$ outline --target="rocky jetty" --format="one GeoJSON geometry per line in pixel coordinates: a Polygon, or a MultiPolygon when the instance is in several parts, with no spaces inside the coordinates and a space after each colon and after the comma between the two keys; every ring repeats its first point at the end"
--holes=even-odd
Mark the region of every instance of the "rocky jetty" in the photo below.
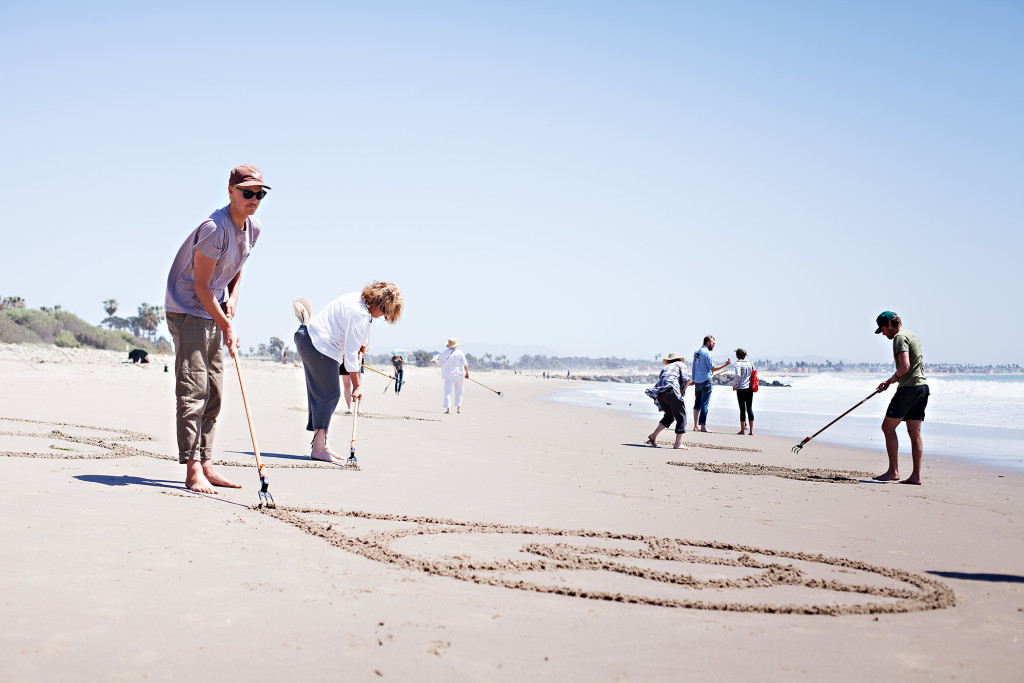
{"type": "MultiPolygon", "coordinates": [[[[659,374],[630,374],[586,375],[570,375],[572,380],[639,384],[652,385],[658,381],[659,374]]],[[[716,385],[731,385],[733,377],[732,375],[723,373],[715,376],[712,381],[716,385]]],[[[768,381],[762,378],[759,382],[759,388],[770,387],[791,387],[791,385],[776,380],[768,381]]]]}

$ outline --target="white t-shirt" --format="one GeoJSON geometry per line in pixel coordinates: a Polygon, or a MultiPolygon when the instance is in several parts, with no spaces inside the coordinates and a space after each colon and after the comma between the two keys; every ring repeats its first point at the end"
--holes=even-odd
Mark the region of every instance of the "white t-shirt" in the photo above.
{"type": "Polygon", "coordinates": [[[345,368],[349,373],[358,372],[360,368],[358,353],[361,346],[368,341],[369,328],[372,318],[366,305],[362,300],[360,291],[343,295],[334,300],[312,318],[307,325],[308,334],[313,345],[318,351],[340,363],[344,362],[345,368]]]}
{"type": "Polygon", "coordinates": [[[464,368],[469,366],[465,355],[461,349],[455,348],[453,349],[447,349],[440,354],[436,363],[442,368],[442,377],[454,377],[466,374],[464,368]]]}

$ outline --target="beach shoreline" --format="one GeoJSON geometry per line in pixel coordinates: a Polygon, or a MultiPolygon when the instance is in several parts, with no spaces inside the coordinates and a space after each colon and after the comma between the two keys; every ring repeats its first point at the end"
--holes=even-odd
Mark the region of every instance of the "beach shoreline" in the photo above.
{"type": "MultiPolygon", "coordinates": [[[[258,479],[233,364],[226,361],[226,396],[217,434],[217,466],[245,486],[208,497],[186,492],[175,456],[173,374],[162,372],[170,357],[155,356],[147,366],[124,364],[123,353],[0,347],[0,453],[0,511],[11,552],[0,563],[7,626],[0,635],[4,679],[61,680],[157,677],[335,679],[340,675],[428,680],[678,680],[679,672],[725,680],[912,680],[957,679],[1015,680],[1024,661],[1020,632],[1024,603],[1020,489],[1024,476],[956,463],[925,462],[925,486],[859,482],[866,460],[859,450],[823,444],[805,448],[798,467],[785,436],[687,435],[688,451],[641,445],[655,421],[546,401],[550,384],[527,375],[470,372],[503,396],[469,384],[462,415],[441,415],[441,382],[436,369],[407,368],[405,389],[397,397],[384,378],[367,372],[363,417],[358,418],[359,471],[309,462],[302,369],[287,364],[241,359],[261,451],[279,514],[254,509],[258,479]],[[845,590],[817,589],[819,578],[845,590]]],[[[353,419],[338,413],[330,437],[336,451],[347,446],[353,419]]]]}

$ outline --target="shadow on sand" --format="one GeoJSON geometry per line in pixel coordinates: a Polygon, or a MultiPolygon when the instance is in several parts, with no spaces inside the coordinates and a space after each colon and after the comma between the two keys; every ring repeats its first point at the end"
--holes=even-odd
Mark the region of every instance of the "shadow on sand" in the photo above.
{"type": "Polygon", "coordinates": [[[950,571],[928,571],[927,573],[945,578],[965,580],[986,581],[1004,583],[1024,583],[1024,576],[1008,574],[982,573],[948,572],[950,571]]]}
{"type": "Polygon", "coordinates": [[[182,493],[179,495],[202,497],[246,508],[250,506],[215,495],[194,492],[185,487],[181,481],[158,480],[128,475],[77,475],[73,478],[86,482],[100,484],[113,487],[137,485],[166,489],[182,493]]]}

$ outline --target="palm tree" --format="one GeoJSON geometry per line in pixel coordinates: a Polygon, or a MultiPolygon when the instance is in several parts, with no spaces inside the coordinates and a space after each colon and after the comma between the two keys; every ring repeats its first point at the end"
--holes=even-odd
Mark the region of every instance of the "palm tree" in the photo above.
{"type": "Polygon", "coordinates": [[[0,303],[0,310],[25,308],[25,301],[20,297],[15,296],[13,297],[5,297],[0,303]]]}
{"type": "Polygon", "coordinates": [[[152,306],[146,303],[139,305],[138,313],[139,327],[148,333],[147,335],[151,340],[155,339],[156,330],[160,323],[164,318],[163,308],[160,306],[152,306]]]}

